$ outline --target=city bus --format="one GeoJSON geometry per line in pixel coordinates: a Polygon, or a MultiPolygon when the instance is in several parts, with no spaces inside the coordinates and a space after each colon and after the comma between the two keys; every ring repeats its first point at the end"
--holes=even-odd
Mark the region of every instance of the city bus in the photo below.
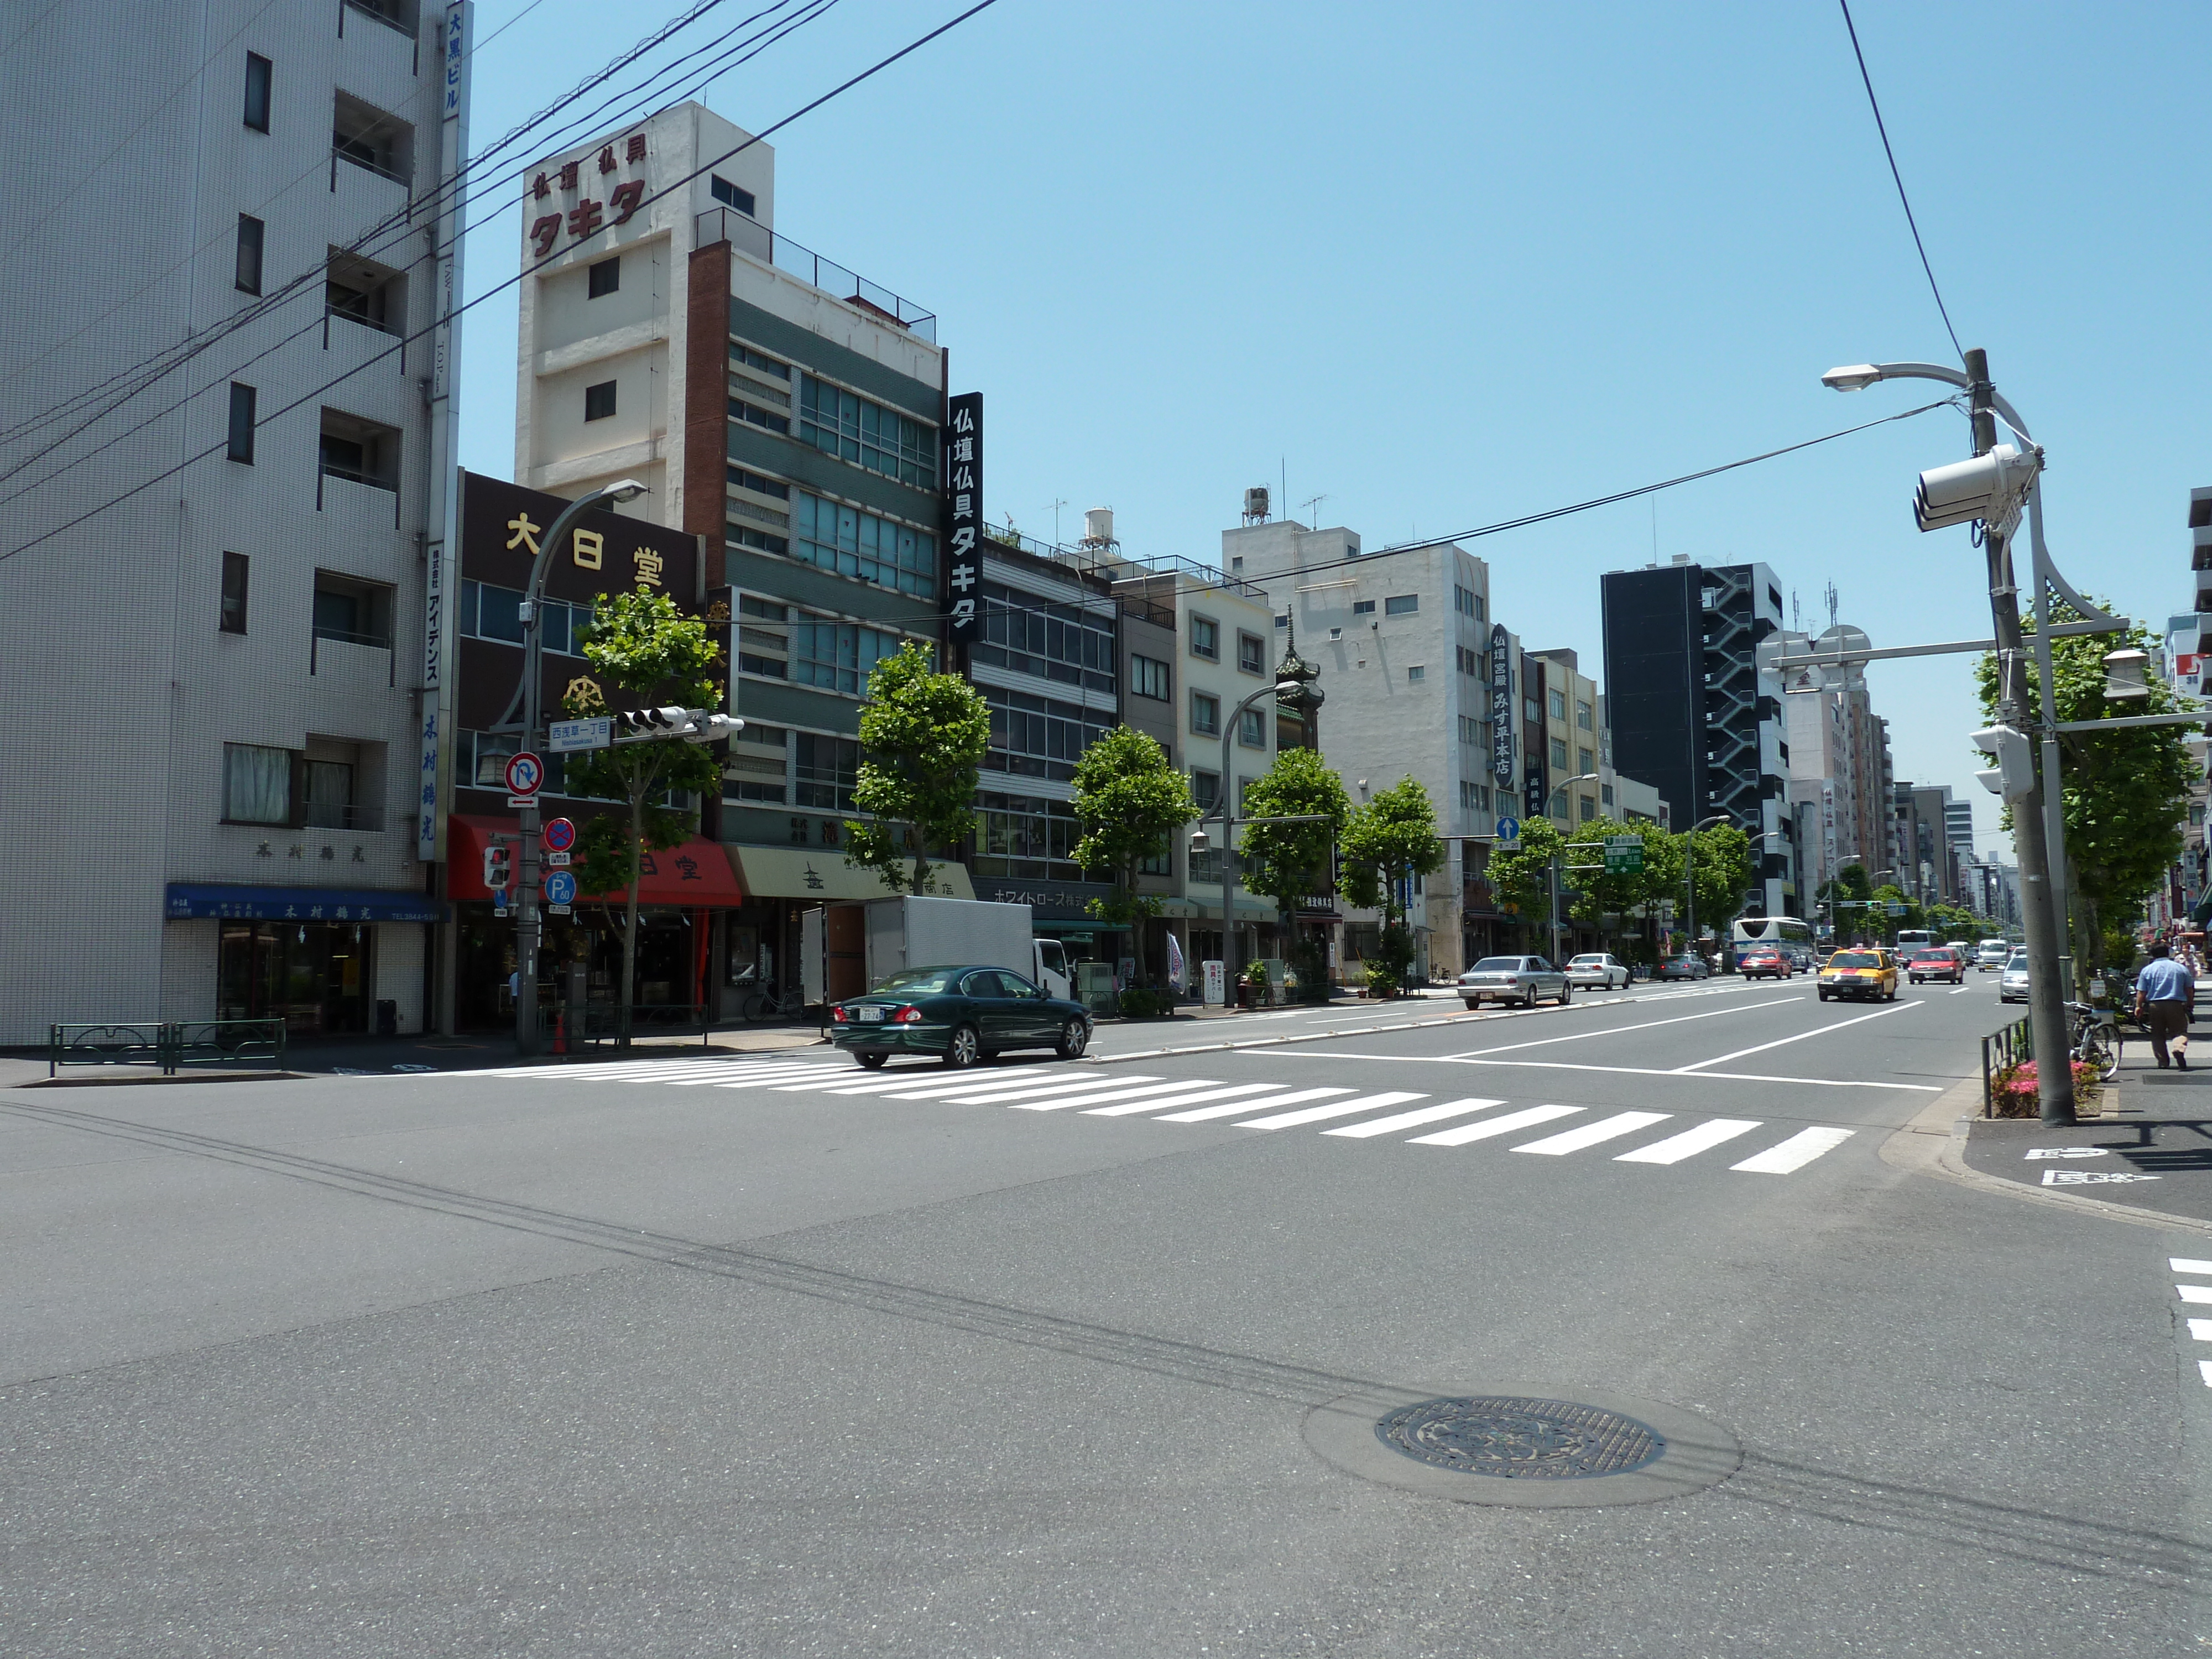
{"type": "Polygon", "coordinates": [[[1908,956],[1913,951],[1936,947],[1940,944],[1935,933],[1924,929],[1899,929],[1895,935],[1895,948],[1901,957],[1908,956]]]}
{"type": "Polygon", "coordinates": [[[1777,945],[1797,971],[1812,971],[1820,965],[1812,927],[1803,920],[1788,916],[1739,919],[1733,924],[1729,960],[1732,966],[1747,950],[1756,945],[1777,945]]]}

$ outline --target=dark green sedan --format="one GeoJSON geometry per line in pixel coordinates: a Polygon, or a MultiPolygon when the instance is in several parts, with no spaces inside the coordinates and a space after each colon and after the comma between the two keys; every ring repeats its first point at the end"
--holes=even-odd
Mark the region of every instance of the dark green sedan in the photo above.
{"type": "Polygon", "coordinates": [[[835,1046],[851,1051],[863,1067],[880,1067],[895,1054],[937,1055],[949,1067],[967,1067],[1002,1051],[1049,1048],[1066,1060],[1083,1054],[1092,1033],[1090,1015],[1080,1004],[1050,997],[1018,972],[988,966],[943,966],[908,969],[891,975],[868,994],[832,1006],[830,1033],[835,1046]]]}

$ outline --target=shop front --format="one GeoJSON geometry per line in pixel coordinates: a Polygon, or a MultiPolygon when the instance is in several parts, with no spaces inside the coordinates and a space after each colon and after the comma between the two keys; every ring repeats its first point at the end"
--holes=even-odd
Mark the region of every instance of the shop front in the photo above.
{"type": "MultiPolygon", "coordinates": [[[[787,994],[798,988],[800,917],[806,909],[826,902],[878,899],[894,896],[875,872],[848,864],[838,850],[730,842],[722,847],[744,900],[726,918],[720,952],[720,999],[724,1018],[736,1014],[741,1000],[757,988],[787,994]]],[[[934,862],[930,870],[937,895],[970,900],[977,896],[964,866],[934,862]]]]}
{"type": "MultiPolygon", "coordinates": [[[[744,904],[744,896],[719,844],[695,836],[673,849],[642,856],[632,1022],[687,1024],[692,1009],[714,1004],[715,937],[744,904]]],[[[450,819],[452,896],[454,901],[453,1016],[457,1030],[507,1029],[514,1021],[512,981],[517,965],[515,912],[500,915],[482,881],[483,848],[494,834],[514,836],[518,821],[457,813],[450,819]]],[[[547,1013],[579,1003],[609,1010],[619,1004],[627,892],[580,897],[570,915],[544,914],[538,985],[541,1009],[547,1013]]]]}
{"type": "Polygon", "coordinates": [[[368,890],[262,887],[172,883],[166,889],[165,917],[171,921],[213,920],[217,925],[215,1017],[220,1019],[278,1018],[293,1036],[366,1034],[398,1027],[402,1017],[397,1007],[378,1010],[377,951],[380,932],[390,927],[435,921],[442,907],[423,895],[368,890]]]}

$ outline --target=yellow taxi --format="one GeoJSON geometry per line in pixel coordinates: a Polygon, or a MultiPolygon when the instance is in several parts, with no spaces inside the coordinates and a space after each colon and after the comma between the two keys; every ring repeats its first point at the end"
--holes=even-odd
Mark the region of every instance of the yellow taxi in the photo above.
{"type": "Polygon", "coordinates": [[[1899,974],[1894,955],[1887,949],[1865,948],[1838,951],[1831,956],[1820,969],[1817,982],[1818,999],[1825,1002],[1833,997],[1851,997],[1893,1001],[1897,994],[1899,974]]]}

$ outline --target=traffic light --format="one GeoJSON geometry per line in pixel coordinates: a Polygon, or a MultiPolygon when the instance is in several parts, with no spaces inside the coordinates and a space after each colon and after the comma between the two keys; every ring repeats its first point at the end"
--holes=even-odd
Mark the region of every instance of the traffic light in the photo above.
{"type": "Polygon", "coordinates": [[[690,709],[675,706],[665,706],[616,714],[611,741],[616,744],[672,739],[708,744],[732,738],[744,728],[744,721],[737,717],[707,708],[690,709]]]}
{"type": "Polygon", "coordinates": [[[513,862],[512,847],[505,843],[495,842],[486,846],[483,851],[483,879],[487,890],[495,893],[504,892],[512,886],[513,862]]]}
{"type": "Polygon", "coordinates": [[[1976,773],[1982,784],[2008,803],[2023,799],[2033,793],[2036,785],[2031,744],[2026,733],[2001,725],[1973,732],[1973,744],[1996,760],[1996,767],[1976,773]]]}

